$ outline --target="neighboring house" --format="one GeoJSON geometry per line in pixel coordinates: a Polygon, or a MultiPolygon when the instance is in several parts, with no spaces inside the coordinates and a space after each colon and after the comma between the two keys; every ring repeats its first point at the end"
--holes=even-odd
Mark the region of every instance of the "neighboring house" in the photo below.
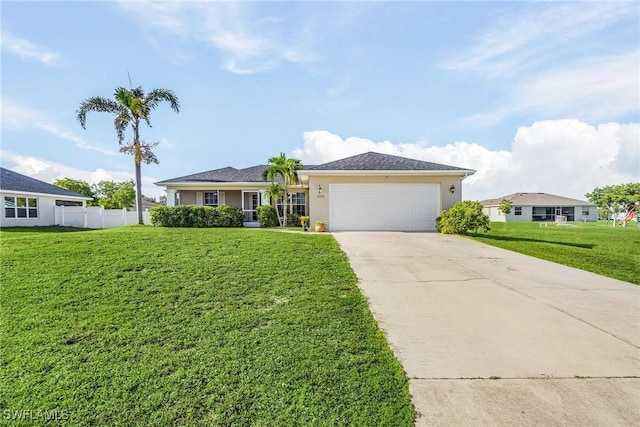
{"type": "Polygon", "coordinates": [[[0,168],[0,196],[4,208],[0,217],[0,226],[47,226],[56,224],[55,211],[56,206],[84,206],[91,198],[75,192],[20,174],[4,168],[0,168]]]}
{"type": "MultiPolygon", "coordinates": [[[[319,165],[309,166],[298,172],[300,184],[289,187],[290,197],[287,210],[303,215],[309,215],[311,224],[318,220],[329,220],[328,228],[334,231],[349,230],[383,230],[426,231],[435,229],[435,220],[441,212],[461,200],[461,189],[462,179],[476,172],[473,170],[372,152],[370,152],[319,165]]],[[[271,183],[263,181],[262,174],[267,166],[261,165],[243,169],[228,167],[157,182],[156,185],[165,187],[167,194],[167,205],[192,204],[216,206],[226,204],[241,208],[245,214],[245,225],[257,225],[256,207],[268,203],[264,193],[271,183]]]]}
{"type": "Polygon", "coordinates": [[[598,216],[597,207],[590,202],[544,193],[516,193],[498,198],[484,200],[480,202],[483,206],[484,213],[489,216],[490,220],[500,222],[523,221],[555,221],[557,216],[565,216],[567,221],[598,221],[598,216]],[[512,205],[511,211],[507,216],[498,210],[500,202],[505,199],[511,201],[512,205]]]}

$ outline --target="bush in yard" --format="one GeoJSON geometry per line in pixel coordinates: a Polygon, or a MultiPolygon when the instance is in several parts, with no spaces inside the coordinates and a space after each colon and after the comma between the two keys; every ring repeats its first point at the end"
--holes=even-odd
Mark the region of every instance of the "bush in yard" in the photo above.
{"type": "Polygon", "coordinates": [[[443,234],[464,234],[470,231],[476,232],[480,229],[486,233],[490,230],[489,223],[489,217],[482,212],[482,206],[479,202],[467,200],[458,202],[449,209],[442,212],[441,216],[436,221],[436,229],[443,234]]]}
{"type": "Polygon", "coordinates": [[[233,206],[227,205],[223,205],[215,208],[215,213],[213,221],[213,227],[243,227],[244,221],[244,217],[243,213],[241,209],[233,206]]]}
{"type": "Polygon", "coordinates": [[[260,227],[273,227],[277,226],[279,222],[278,219],[278,215],[276,210],[274,206],[268,205],[261,206],[257,206],[256,211],[260,227]]]}
{"type": "Polygon", "coordinates": [[[198,228],[217,227],[243,227],[243,214],[241,209],[234,207],[225,205],[218,207],[195,205],[181,205],[177,206],[157,206],[150,210],[150,216],[151,224],[166,227],[194,227],[198,228]]]}
{"type": "Polygon", "coordinates": [[[299,227],[303,224],[301,224],[300,215],[296,213],[292,214],[287,214],[286,225],[288,226],[292,226],[299,227]]]}

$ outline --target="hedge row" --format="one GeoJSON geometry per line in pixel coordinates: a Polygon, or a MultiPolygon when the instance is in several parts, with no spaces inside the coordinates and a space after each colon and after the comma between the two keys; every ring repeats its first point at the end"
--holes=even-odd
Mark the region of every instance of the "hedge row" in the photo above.
{"type": "Polygon", "coordinates": [[[150,210],[150,220],[153,225],[168,227],[195,227],[199,228],[214,227],[243,227],[244,218],[242,210],[236,207],[225,205],[217,207],[194,205],[181,205],[177,206],[157,206],[150,210]]]}

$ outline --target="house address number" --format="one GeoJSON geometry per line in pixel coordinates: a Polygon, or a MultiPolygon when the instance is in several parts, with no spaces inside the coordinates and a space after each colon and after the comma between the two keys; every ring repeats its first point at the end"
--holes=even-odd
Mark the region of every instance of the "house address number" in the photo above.
{"type": "Polygon", "coordinates": [[[320,199],[321,199],[325,198],[325,195],[317,195],[317,198],[320,199]]]}

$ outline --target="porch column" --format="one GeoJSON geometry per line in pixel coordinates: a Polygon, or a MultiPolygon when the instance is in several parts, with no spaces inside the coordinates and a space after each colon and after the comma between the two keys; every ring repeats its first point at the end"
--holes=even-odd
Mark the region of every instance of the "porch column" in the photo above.
{"type": "Polygon", "coordinates": [[[166,202],[167,206],[175,206],[176,204],[176,190],[174,189],[166,189],[167,198],[166,202]]]}

